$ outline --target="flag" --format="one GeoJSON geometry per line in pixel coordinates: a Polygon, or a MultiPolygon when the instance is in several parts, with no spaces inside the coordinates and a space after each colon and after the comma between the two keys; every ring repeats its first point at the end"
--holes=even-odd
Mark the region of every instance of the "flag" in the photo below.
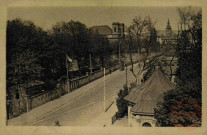
{"type": "Polygon", "coordinates": [[[77,60],[73,60],[71,63],[71,67],[70,67],[69,71],[78,71],[79,70],[78,65],[78,61],[77,60]]]}
{"type": "Polygon", "coordinates": [[[72,62],[72,60],[66,53],[66,60],[70,62],[72,62]]]}

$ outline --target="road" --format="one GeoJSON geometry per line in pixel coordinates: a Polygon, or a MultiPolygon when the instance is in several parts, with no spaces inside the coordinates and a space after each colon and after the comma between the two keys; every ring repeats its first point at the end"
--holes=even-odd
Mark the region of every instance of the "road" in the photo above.
{"type": "MultiPolygon", "coordinates": [[[[65,95],[51,102],[42,105],[18,117],[12,119],[8,121],[8,125],[22,125],[43,126],[53,126],[56,120],[60,121],[60,125],[67,126],[86,126],[98,117],[104,112],[104,81],[103,77],[102,77],[82,87],[71,93],[65,95]]],[[[106,101],[105,99],[106,109],[115,99],[120,89],[122,89],[126,81],[126,71],[117,70],[111,74],[107,74],[105,81],[105,89],[106,101]]],[[[130,67],[128,67],[128,73],[127,77],[129,83],[135,81],[135,79],[131,72],[129,71],[130,67]]],[[[134,67],[138,67],[137,63],[134,67]]]]}

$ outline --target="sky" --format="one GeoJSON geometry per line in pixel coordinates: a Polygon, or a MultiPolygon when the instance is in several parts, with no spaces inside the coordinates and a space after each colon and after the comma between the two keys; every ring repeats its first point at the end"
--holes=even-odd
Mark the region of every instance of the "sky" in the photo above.
{"type": "MultiPolygon", "coordinates": [[[[156,20],[156,24],[155,26],[157,30],[163,30],[165,29],[167,24],[167,20],[169,19],[171,26],[173,30],[177,30],[178,25],[177,22],[179,21],[179,17],[176,10],[176,7],[9,7],[7,16],[9,20],[15,19],[16,18],[20,18],[24,20],[29,20],[34,22],[34,24],[44,29],[44,30],[48,30],[52,28],[52,26],[56,24],[57,22],[66,21],[66,22],[71,20],[75,21],[79,21],[89,27],[101,25],[107,25],[112,28],[112,22],[118,22],[123,23],[126,25],[124,26],[129,26],[132,22],[133,18],[135,18],[135,16],[140,16],[144,18],[144,17],[149,15],[155,22],[156,20]]],[[[198,7],[193,7],[194,10],[198,10],[198,7]]]]}

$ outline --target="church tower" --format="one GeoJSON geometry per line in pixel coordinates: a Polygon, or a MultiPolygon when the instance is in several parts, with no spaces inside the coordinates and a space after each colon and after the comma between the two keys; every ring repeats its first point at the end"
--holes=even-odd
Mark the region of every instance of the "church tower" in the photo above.
{"type": "Polygon", "coordinates": [[[169,18],[167,23],[166,30],[166,35],[169,36],[171,35],[172,29],[171,28],[169,18]]]}

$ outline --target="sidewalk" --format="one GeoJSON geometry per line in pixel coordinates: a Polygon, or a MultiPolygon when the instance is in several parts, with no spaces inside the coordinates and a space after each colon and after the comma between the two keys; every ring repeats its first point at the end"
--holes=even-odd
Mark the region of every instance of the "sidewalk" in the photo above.
{"type": "Polygon", "coordinates": [[[128,118],[129,117],[125,116],[123,118],[116,120],[114,124],[112,125],[115,126],[124,127],[128,127],[128,118]]]}
{"type": "MultiPolygon", "coordinates": [[[[64,111],[64,107],[68,105],[71,102],[80,98],[84,95],[88,95],[89,97],[87,98],[90,98],[90,94],[91,94],[96,97],[96,93],[89,93],[95,89],[99,89],[100,85],[103,85],[103,77],[100,78],[88,84],[83,86],[72,92],[52,101],[46,103],[33,109],[30,111],[12,119],[8,120],[8,125],[11,126],[18,126],[31,125],[37,121],[47,119],[49,115],[53,115],[53,113],[55,117],[56,115],[60,116],[58,114],[54,114],[54,112],[58,112],[59,110],[63,110],[64,112],[62,113],[68,113],[67,108],[64,111]]],[[[101,107],[104,101],[97,103],[95,101],[94,105],[97,108],[91,108],[87,110],[92,114],[92,113],[96,113],[97,115],[91,115],[91,117],[95,117],[96,118],[91,118],[88,125],[95,126],[103,126],[112,125],[112,118],[117,111],[118,111],[117,108],[115,98],[116,100],[117,95],[115,91],[117,91],[117,92],[122,88],[125,81],[125,72],[117,70],[111,74],[106,75],[106,81],[110,81],[112,84],[115,83],[117,84],[108,88],[113,89],[117,89],[113,92],[108,94],[113,95],[115,95],[106,100],[106,110],[113,100],[114,102],[106,112],[104,112],[104,108],[101,112],[102,107],[101,109],[100,105],[101,107]],[[121,82],[119,81],[121,80],[117,80],[117,77],[121,77],[123,78],[121,82]],[[100,111],[96,111],[96,109],[99,109],[100,107],[100,111]],[[95,112],[90,112],[90,110],[91,109],[94,111],[95,112]],[[116,78],[115,82],[113,78],[116,78]]],[[[134,79],[133,75],[129,72],[128,73],[128,82],[130,82],[134,81],[134,79]]],[[[88,103],[92,105],[93,102],[88,103]]],[[[80,107],[84,107],[86,105],[82,106],[78,106],[80,107]]],[[[84,113],[82,117],[85,117],[84,113]]],[[[76,116],[74,115],[74,117],[78,117],[76,116]]],[[[94,100],[96,100],[95,97],[94,100]]],[[[137,65],[136,63],[135,66],[137,65]]]]}
{"type": "MultiPolygon", "coordinates": [[[[76,98],[77,98],[85,93],[87,93],[87,91],[89,91],[104,82],[102,77],[82,87],[78,88],[79,89],[72,92],[62,96],[54,100],[48,102],[31,110],[30,111],[19,116],[8,120],[8,125],[11,126],[19,126],[26,125],[31,121],[33,121],[37,119],[44,118],[44,114],[45,115],[52,112],[53,111],[61,108],[65,106],[64,105],[76,98]]],[[[109,79],[110,79],[110,74],[108,75],[106,75],[106,80],[109,79]]],[[[113,74],[117,74],[119,72],[118,70],[113,73],[113,74]]]]}
{"type": "MultiPolygon", "coordinates": [[[[87,126],[97,126],[101,127],[114,126],[121,127],[119,126],[126,127],[128,126],[128,117],[126,116],[117,120],[112,124],[112,118],[116,113],[117,111],[118,113],[118,107],[117,109],[116,101],[114,100],[113,104],[110,107],[106,112],[101,113],[98,117],[94,118],[94,120],[90,122],[87,126]]],[[[113,98],[115,99],[115,97],[113,98]]]]}
{"type": "Polygon", "coordinates": [[[115,98],[118,96],[111,97],[115,100],[113,100],[112,104],[113,103],[109,108],[109,106],[105,107],[109,109],[105,112],[103,111],[98,117],[94,118],[94,120],[90,122],[87,126],[100,126],[104,127],[107,126],[111,126],[112,124],[112,118],[118,110],[116,104],[116,100],[115,98]]]}
{"type": "MultiPolygon", "coordinates": [[[[90,122],[87,126],[97,126],[101,127],[100,126],[104,127],[111,126],[117,126],[128,127],[128,118],[129,117],[125,116],[124,117],[117,120],[112,124],[112,118],[116,113],[117,111],[118,113],[118,107],[117,109],[116,101],[117,95],[116,95],[112,97],[110,101],[113,101],[113,103],[110,107],[106,112],[102,112],[98,117],[94,118],[94,120],[90,122]]],[[[144,70],[146,71],[143,71],[139,77],[140,80],[141,80],[140,78],[143,78],[144,73],[148,70],[144,70]]],[[[135,67],[139,66],[138,65],[138,63],[133,66],[135,67]]]]}

